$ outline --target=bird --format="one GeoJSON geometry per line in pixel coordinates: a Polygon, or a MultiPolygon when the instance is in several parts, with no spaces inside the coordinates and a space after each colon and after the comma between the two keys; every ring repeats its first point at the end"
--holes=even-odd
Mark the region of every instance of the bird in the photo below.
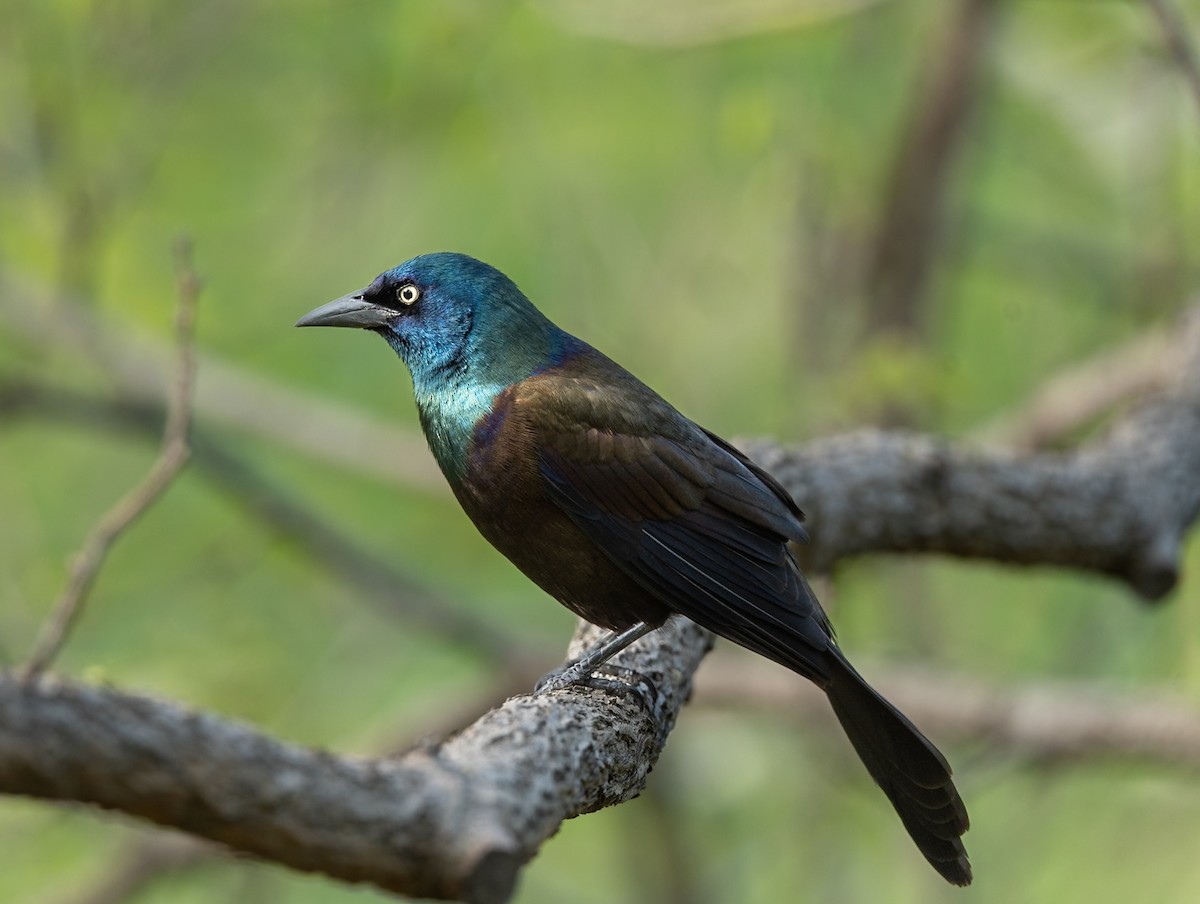
{"type": "Polygon", "coordinates": [[[613,654],[678,614],[799,674],[822,689],[855,751],[925,858],[949,883],[965,887],[973,878],[962,836],[970,822],[945,757],[901,712],[870,686],[848,661],[789,544],[807,540],[801,509],[780,483],[730,443],[688,419],[652,389],[604,354],[552,323],[500,270],[462,253],[422,254],[378,275],[367,287],[313,309],[295,325],[360,328],[382,336],[410,370],[419,420],[432,453],[459,503],[481,534],[524,574],[576,615],[613,633],[540,689],[551,692],[584,678],[613,654]]]}

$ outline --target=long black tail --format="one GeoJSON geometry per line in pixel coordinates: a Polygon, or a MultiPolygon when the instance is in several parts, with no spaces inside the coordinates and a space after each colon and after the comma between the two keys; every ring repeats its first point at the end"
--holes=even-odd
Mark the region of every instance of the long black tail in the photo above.
{"type": "Polygon", "coordinates": [[[830,649],[837,664],[826,690],[834,712],[871,776],[889,798],[913,840],[932,866],[948,881],[959,886],[968,885],[973,877],[961,836],[969,827],[968,813],[951,779],[951,769],[943,756],[905,716],[869,686],[835,648],[830,649]]]}

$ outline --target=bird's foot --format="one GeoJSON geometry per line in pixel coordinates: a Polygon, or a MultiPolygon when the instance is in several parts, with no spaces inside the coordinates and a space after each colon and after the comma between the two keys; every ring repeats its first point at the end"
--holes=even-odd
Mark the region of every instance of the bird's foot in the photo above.
{"type": "Polygon", "coordinates": [[[589,687],[615,696],[634,698],[650,715],[656,715],[659,699],[657,688],[651,680],[636,670],[604,663],[590,667],[588,662],[576,660],[543,676],[535,687],[534,694],[542,695],[573,686],[589,687]]]}
{"type": "Polygon", "coordinates": [[[545,694],[575,685],[591,687],[611,694],[636,697],[650,716],[658,720],[659,699],[657,689],[651,681],[639,673],[630,669],[606,664],[612,657],[635,641],[656,629],[658,624],[639,622],[607,636],[576,659],[542,677],[535,687],[534,694],[545,694]]]}
{"type": "Polygon", "coordinates": [[[635,670],[619,666],[606,664],[598,667],[579,681],[581,685],[600,690],[615,696],[632,697],[651,715],[657,716],[659,697],[655,684],[643,674],[635,670]]]}

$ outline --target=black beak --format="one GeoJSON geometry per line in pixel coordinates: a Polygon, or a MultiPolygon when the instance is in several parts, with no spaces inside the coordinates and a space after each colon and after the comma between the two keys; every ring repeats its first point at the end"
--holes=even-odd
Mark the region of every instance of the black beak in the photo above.
{"type": "Polygon", "coordinates": [[[296,327],[321,326],[372,329],[388,326],[392,319],[396,316],[396,312],[367,301],[361,292],[344,296],[310,311],[296,322],[296,327]]]}

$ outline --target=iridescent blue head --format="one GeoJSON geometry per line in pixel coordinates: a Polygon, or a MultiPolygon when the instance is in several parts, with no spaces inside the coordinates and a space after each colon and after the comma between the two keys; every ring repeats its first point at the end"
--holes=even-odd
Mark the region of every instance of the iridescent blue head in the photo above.
{"type": "Polygon", "coordinates": [[[379,275],[369,286],[309,312],[296,326],[338,326],[370,329],[382,335],[408,365],[420,393],[443,381],[456,382],[464,376],[492,382],[514,382],[527,376],[551,354],[558,329],[535,308],[508,277],[495,268],[466,255],[445,252],[419,256],[379,275]]]}
{"type": "Polygon", "coordinates": [[[476,259],[455,252],[421,255],[379,275],[369,286],[313,310],[298,321],[296,326],[333,326],[369,329],[383,336],[405,362],[412,375],[418,407],[430,444],[448,476],[459,476],[474,425],[489,413],[498,393],[560,359],[576,342],[544,317],[505,274],[476,259]]]}

